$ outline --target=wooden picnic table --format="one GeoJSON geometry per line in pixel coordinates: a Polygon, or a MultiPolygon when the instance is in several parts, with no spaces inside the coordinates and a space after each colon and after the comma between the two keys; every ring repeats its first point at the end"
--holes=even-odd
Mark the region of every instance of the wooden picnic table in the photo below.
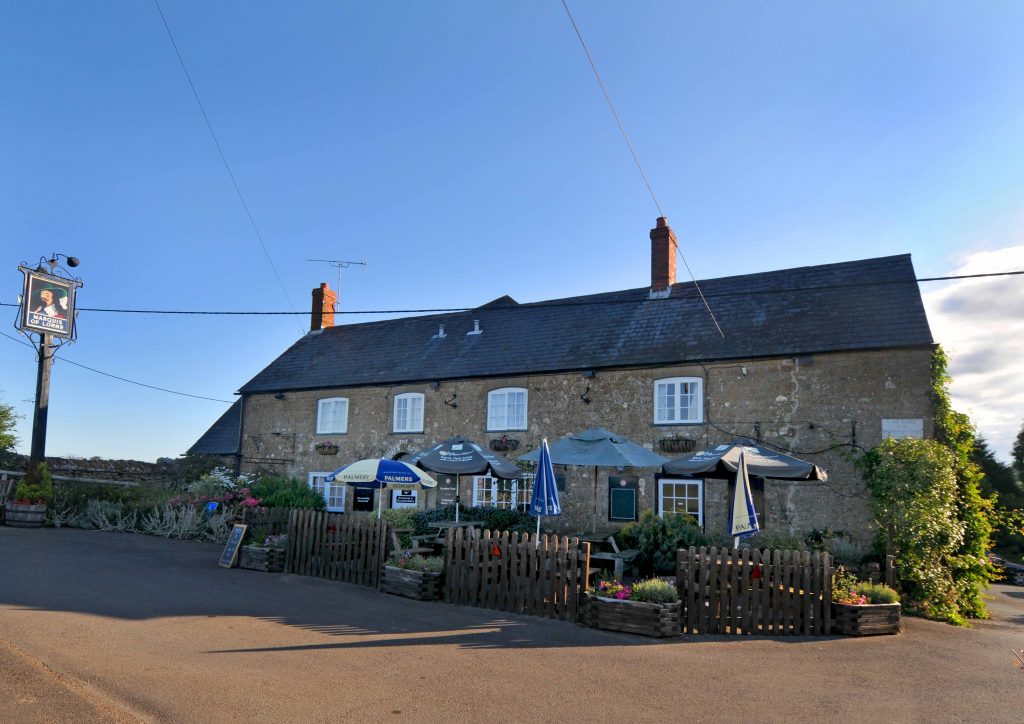
{"type": "Polygon", "coordinates": [[[614,577],[621,582],[624,575],[627,563],[633,569],[635,560],[641,551],[632,549],[626,550],[620,550],[613,536],[609,536],[592,546],[590,554],[591,561],[613,561],[614,577]],[[596,550],[597,545],[608,544],[612,550],[608,551],[596,550]]]}
{"type": "Polygon", "coordinates": [[[412,540],[437,545],[444,545],[446,537],[446,531],[461,528],[472,530],[483,525],[482,521],[437,521],[429,524],[429,527],[438,529],[436,533],[433,533],[411,536],[412,540]]]}

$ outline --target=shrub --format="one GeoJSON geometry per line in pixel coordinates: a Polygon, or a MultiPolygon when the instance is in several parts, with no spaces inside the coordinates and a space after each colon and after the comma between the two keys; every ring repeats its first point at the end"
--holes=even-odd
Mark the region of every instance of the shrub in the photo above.
{"type": "Polygon", "coordinates": [[[616,534],[616,538],[626,547],[640,550],[636,562],[646,573],[657,573],[670,574],[675,572],[678,549],[714,545],[716,538],[703,532],[693,517],[681,515],[657,516],[653,511],[647,510],[642,515],[639,521],[627,525],[616,534]]]}
{"type": "Polygon", "coordinates": [[[400,554],[402,555],[392,555],[387,561],[387,565],[413,571],[433,573],[437,573],[442,571],[444,567],[444,559],[439,556],[430,556],[426,557],[419,555],[400,554]]]}
{"type": "Polygon", "coordinates": [[[326,506],[323,496],[317,491],[298,479],[273,476],[267,476],[253,482],[249,487],[252,498],[258,500],[259,504],[271,508],[302,508],[318,510],[324,510],[326,506]]]}
{"type": "Polygon", "coordinates": [[[677,588],[668,582],[658,578],[653,578],[638,582],[633,585],[630,600],[657,603],[672,603],[679,600],[677,588]]]}
{"type": "Polygon", "coordinates": [[[854,542],[843,538],[835,538],[825,542],[825,548],[832,556],[837,564],[848,566],[857,566],[865,559],[865,552],[861,546],[854,542]]]}
{"type": "Polygon", "coordinates": [[[884,604],[899,603],[900,599],[899,595],[895,590],[884,584],[868,582],[858,582],[853,589],[857,594],[867,597],[868,603],[875,604],[884,604]]]}
{"type": "MultiPolygon", "coordinates": [[[[536,526],[536,518],[526,512],[485,507],[461,508],[460,519],[481,521],[483,529],[524,533],[534,531],[536,526]]],[[[437,528],[431,527],[431,523],[455,520],[455,505],[449,505],[430,510],[415,511],[410,517],[411,524],[417,534],[436,532],[437,528]]]]}
{"type": "Polygon", "coordinates": [[[759,533],[757,536],[750,539],[750,545],[758,549],[805,551],[809,549],[806,539],[796,535],[772,531],[759,533]]]}
{"type": "Polygon", "coordinates": [[[28,470],[26,474],[15,488],[14,501],[35,504],[49,504],[53,497],[53,480],[45,462],[37,465],[32,469],[28,470]]]}
{"type": "Polygon", "coordinates": [[[931,618],[959,623],[971,612],[970,606],[962,607],[954,572],[958,569],[957,552],[965,542],[966,525],[960,516],[954,457],[944,445],[932,440],[905,439],[899,440],[887,439],[860,460],[870,492],[876,519],[893,553],[903,589],[907,596],[911,610],[931,618]]]}

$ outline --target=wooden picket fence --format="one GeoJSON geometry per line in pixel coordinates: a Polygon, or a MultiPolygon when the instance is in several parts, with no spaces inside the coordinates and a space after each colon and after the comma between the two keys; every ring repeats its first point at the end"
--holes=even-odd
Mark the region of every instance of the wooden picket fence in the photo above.
{"type": "Polygon", "coordinates": [[[289,517],[285,572],[374,587],[378,587],[386,555],[389,532],[387,521],[378,519],[308,510],[293,509],[289,517]]]}
{"type": "Polygon", "coordinates": [[[684,633],[700,634],[825,635],[829,633],[831,612],[831,568],[828,554],[797,551],[702,548],[698,551],[692,547],[677,553],[677,584],[682,602],[681,625],[684,633]]]}
{"type": "Polygon", "coordinates": [[[445,545],[445,600],[452,603],[576,622],[586,589],[591,544],[573,538],[492,531],[468,532],[461,528],[448,532],[445,545]]]}

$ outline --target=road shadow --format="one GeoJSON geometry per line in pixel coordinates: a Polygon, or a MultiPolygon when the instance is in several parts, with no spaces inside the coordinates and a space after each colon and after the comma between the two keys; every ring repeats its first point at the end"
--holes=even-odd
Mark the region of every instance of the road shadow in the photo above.
{"type": "Polygon", "coordinates": [[[841,643],[845,637],[680,636],[667,639],[655,639],[590,629],[578,624],[436,602],[422,602],[386,594],[368,588],[307,577],[218,567],[220,546],[139,535],[64,529],[0,529],[0,605],[25,610],[73,612],[135,621],[165,617],[246,617],[339,639],[307,645],[210,650],[206,653],[252,653],[438,645],[454,645],[467,649],[514,649],[576,647],[695,645],[766,641],[790,644],[841,643]]]}

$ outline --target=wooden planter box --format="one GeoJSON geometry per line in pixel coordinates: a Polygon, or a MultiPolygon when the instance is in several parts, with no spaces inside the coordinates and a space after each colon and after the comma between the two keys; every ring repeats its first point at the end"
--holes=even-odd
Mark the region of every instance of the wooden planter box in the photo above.
{"type": "Polygon", "coordinates": [[[239,567],[242,568],[267,572],[280,572],[284,571],[285,555],[285,550],[281,548],[273,548],[258,546],[242,546],[239,555],[239,567]]]}
{"type": "Polygon", "coordinates": [[[680,603],[662,604],[613,599],[586,594],[587,604],[585,608],[584,622],[591,627],[604,630],[617,631],[655,637],[679,636],[681,630],[680,621],[680,603]]]}
{"type": "Polygon", "coordinates": [[[442,599],[442,590],[443,572],[421,572],[390,566],[385,566],[381,586],[382,590],[386,593],[427,601],[435,601],[442,599]]]}
{"type": "Polygon", "coordinates": [[[895,634],[900,632],[901,622],[901,607],[900,603],[888,604],[878,604],[856,605],[836,603],[834,601],[831,605],[832,617],[832,633],[855,636],[895,634]]]}
{"type": "Polygon", "coordinates": [[[16,503],[9,500],[5,505],[4,523],[8,526],[30,528],[42,527],[45,521],[47,504],[16,503]]]}

